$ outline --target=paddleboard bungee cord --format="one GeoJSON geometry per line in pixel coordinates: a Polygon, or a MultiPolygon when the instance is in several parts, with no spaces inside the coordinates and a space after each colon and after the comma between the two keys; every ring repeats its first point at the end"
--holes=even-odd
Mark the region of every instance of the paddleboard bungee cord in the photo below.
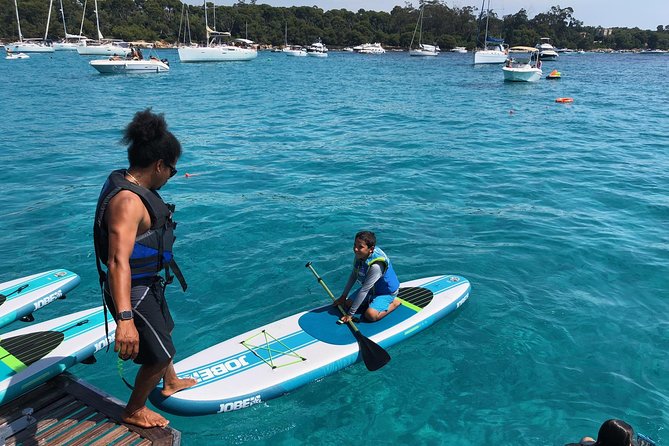
{"type": "MultiPolygon", "coordinates": [[[[418,333],[461,307],[469,298],[471,286],[466,278],[455,275],[439,275],[401,283],[398,295],[401,304],[379,321],[371,322],[361,318],[359,324],[354,324],[359,334],[352,327],[335,324],[343,313],[331,303],[307,311],[303,311],[240,334],[196,353],[173,364],[178,378],[194,378],[198,384],[166,397],[161,394],[162,385],[157,386],[150,395],[151,402],[161,410],[179,415],[190,416],[230,412],[257,405],[286,394],[300,387],[343,369],[365,359],[365,346],[375,344],[383,359],[387,353],[385,349],[418,333]]],[[[322,279],[318,281],[325,290],[326,285],[322,279]]],[[[375,354],[371,354],[372,362],[377,362],[375,354]]],[[[388,362],[378,361],[375,365],[383,365],[388,362]]]]}
{"type": "Polygon", "coordinates": [[[9,281],[0,284],[0,328],[17,320],[28,322],[34,321],[33,313],[54,301],[65,298],[65,295],[80,283],[80,279],[78,275],[70,271],[62,269],[58,269],[40,273],[9,281]]]}
{"type": "Polygon", "coordinates": [[[18,294],[30,286],[30,284],[28,283],[21,286],[8,294],[1,294],[0,292],[0,305],[6,301],[7,297],[9,297],[14,294],[18,294]]]}

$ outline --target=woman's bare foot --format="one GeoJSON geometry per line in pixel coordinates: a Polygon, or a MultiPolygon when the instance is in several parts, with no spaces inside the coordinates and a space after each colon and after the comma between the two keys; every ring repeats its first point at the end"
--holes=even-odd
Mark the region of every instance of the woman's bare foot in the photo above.
{"type": "Polygon", "coordinates": [[[165,383],[161,392],[162,397],[168,397],[177,392],[184,389],[189,388],[197,384],[197,380],[193,378],[185,378],[181,379],[177,379],[173,382],[168,383],[170,384],[165,383]]]}
{"type": "Polygon", "coordinates": [[[126,412],[123,413],[122,420],[126,423],[134,425],[142,428],[165,427],[169,424],[168,420],[145,406],[143,406],[129,414],[126,412]]]}

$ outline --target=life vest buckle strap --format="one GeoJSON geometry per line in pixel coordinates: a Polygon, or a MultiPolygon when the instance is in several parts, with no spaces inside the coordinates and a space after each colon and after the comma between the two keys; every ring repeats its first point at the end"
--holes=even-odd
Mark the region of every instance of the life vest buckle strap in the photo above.
{"type": "Polygon", "coordinates": [[[183,275],[183,274],[174,259],[171,259],[166,266],[165,271],[166,269],[166,276],[168,281],[170,281],[166,283],[171,283],[175,276],[183,289],[184,293],[187,289],[187,284],[183,275]],[[170,268],[174,274],[174,276],[170,275],[170,268]]]}

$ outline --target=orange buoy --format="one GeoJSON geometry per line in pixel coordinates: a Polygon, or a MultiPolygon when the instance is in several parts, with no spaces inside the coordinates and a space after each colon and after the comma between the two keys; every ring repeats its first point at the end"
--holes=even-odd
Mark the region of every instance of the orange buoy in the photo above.
{"type": "Polygon", "coordinates": [[[557,103],[570,103],[574,102],[573,98],[567,97],[560,97],[562,98],[558,98],[554,101],[557,103]]]}

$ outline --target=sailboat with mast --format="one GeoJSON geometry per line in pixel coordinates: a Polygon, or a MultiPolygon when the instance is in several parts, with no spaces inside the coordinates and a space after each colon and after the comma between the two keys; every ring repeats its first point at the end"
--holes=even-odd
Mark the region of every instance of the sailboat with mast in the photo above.
{"type": "Polygon", "coordinates": [[[283,49],[281,51],[288,56],[299,57],[304,57],[308,55],[306,49],[299,45],[289,45],[287,38],[287,21],[285,27],[285,36],[284,40],[285,40],[283,49]]]}
{"type": "Polygon", "coordinates": [[[64,32],[65,37],[58,42],[54,42],[53,46],[56,51],[69,50],[76,51],[78,46],[86,46],[88,38],[82,35],[83,26],[87,1],[85,0],[82,15],[81,25],[79,35],[68,34],[67,30],[63,4],[62,0],[60,0],[60,9],[64,32]]]}
{"type": "Polygon", "coordinates": [[[130,48],[128,43],[118,39],[105,39],[100,30],[98,7],[97,0],[94,1],[97,33],[97,41],[90,41],[84,46],[77,47],[77,51],[79,55],[91,55],[124,56],[130,53],[130,48]]]}
{"type": "Polygon", "coordinates": [[[419,57],[430,56],[437,56],[439,51],[439,47],[435,45],[423,44],[422,41],[422,26],[424,13],[424,9],[425,5],[421,5],[418,19],[414,31],[410,45],[409,52],[409,56],[415,56],[419,57]],[[418,38],[416,47],[414,47],[414,41],[418,31],[418,38]]]}
{"type": "MultiPolygon", "coordinates": [[[[490,0],[488,0],[488,7],[486,11],[486,24],[482,49],[476,48],[474,52],[474,64],[501,64],[506,61],[508,53],[504,47],[504,39],[488,37],[490,10],[490,0]]],[[[482,16],[485,4],[485,0],[483,0],[481,15],[479,19],[479,23],[482,16]]]]}
{"type": "Polygon", "coordinates": [[[235,39],[230,42],[231,34],[228,32],[224,32],[212,30],[208,25],[207,10],[206,0],[204,2],[206,41],[206,46],[185,46],[179,47],[178,51],[179,57],[181,62],[208,62],[231,61],[248,61],[256,58],[258,54],[253,42],[247,39],[235,39]]]}
{"type": "Polygon", "coordinates": [[[48,40],[48,32],[53,1],[54,0],[50,0],[49,9],[44,38],[24,38],[21,30],[19,13],[17,0],[14,0],[17,23],[19,39],[19,41],[6,45],[6,49],[14,53],[48,53],[55,52],[50,40],[48,40]]]}

